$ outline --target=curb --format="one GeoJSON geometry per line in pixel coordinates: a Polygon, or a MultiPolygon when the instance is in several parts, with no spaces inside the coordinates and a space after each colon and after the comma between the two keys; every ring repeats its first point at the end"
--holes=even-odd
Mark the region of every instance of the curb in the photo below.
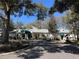
{"type": "Polygon", "coordinates": [[[12,51],[14,52],[2,53],[1,52],[0,56],[12,54],[16,52],[17,51],[12,51]]]}

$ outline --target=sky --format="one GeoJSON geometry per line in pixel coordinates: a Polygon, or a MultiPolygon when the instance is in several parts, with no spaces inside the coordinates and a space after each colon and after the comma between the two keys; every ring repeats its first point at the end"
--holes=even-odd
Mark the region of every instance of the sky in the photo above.
{"type": "MultiPolygon", "coordinates": [[[[35,16],[31,16],[23,15],[20,17],[11,16],[11,21],[12,19],[15,24],[17,21],[24,23],[22,24],[28,24],[32,23],[37,20],[37,17],[35,16]]],[[[49,8],[53,6],[54,4],[54,0],[33,0],[33,3],[42,3],[45,7],[49,8]]],[[[64,14],[63,12],[62,14],[58,12],[55,12],[53,15],[57,17],[59,16],[63,16],[64,14]]]]}

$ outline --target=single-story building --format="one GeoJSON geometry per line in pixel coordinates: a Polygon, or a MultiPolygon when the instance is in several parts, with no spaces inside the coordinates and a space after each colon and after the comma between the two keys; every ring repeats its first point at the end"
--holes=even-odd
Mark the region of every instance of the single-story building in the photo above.
{"type": "Polygon", "coordinates": [[[40,29],[34,28],[32,29],[17,29],[13,30],[19,33],[20,33],[24,30],[25,31],[27,31],[31,33],[30,35],[32,35],[32,39],[38,39],[47,38],[51,38],[51,40],[54,36],[47,30],[49,29],[40,29]]]}

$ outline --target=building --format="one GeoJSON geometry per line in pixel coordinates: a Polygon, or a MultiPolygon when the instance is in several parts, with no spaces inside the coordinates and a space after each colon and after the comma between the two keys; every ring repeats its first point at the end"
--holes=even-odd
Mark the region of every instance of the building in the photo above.
{"type": "Polygon", "coordinates": [[[22,30],[30,32],[32,35],[32,39],[36,39],[49,38],[53,38],[52,34],[47,30],[49,29],[39,29],[33,26],[32,29],[17,29],[13,30],[16,31],[20,33],[22,30]]]}

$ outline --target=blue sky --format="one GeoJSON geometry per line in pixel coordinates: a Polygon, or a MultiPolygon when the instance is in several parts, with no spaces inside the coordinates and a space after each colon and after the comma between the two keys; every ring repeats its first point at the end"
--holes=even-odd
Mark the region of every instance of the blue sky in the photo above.
{"type": "Polygon", "coordinates": [[[38,3],[40,3],[44,5],[44,6],[48,8],[52,7],[53,4],[54,6],[54,1],[56,0],[33,0],[33,2],[38,3]]]}
{"type": "MultiPolygon", "coordinates": [[[[20,17],[11,16],[11,18],[15,24],[18,20],[19,21],[25,24],[33,23],[36,19],[37,21],[37,17],[33,16],[28,16],[24,15],[20,17]]],[[[54,5],[54,0],[33,0],[33,3],[41,3],[48,8],[49,8],[54,5]]],[[[64,14],[65,13],[60,14],[62,13],[56,12],[55,11],[54,16],[58,17],[59,16],[63,16],[64,14]]]]}

